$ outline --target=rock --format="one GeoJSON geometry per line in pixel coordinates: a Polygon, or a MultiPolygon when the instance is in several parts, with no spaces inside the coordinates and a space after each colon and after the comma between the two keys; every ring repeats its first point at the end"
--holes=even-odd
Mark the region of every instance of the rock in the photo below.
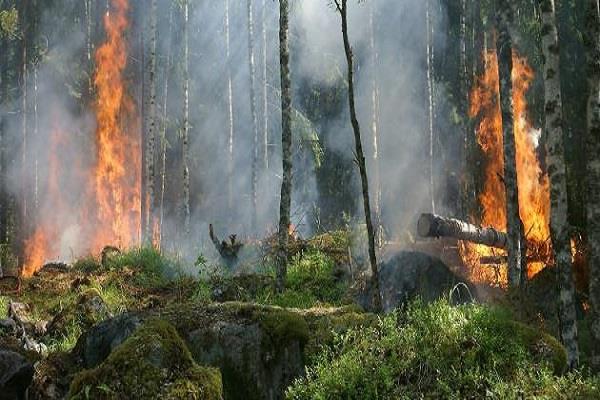
{"type": "Polygon", "coordinates": [[[222,375],[224,396],[228,399],[264,399],[275,400],[284,398],[284,392],[293,380],[304,374],[306,360],[313,356],[322,346],[332,344],[335,334],[341,334],[352,328],[370,325],[376,321],[376,317],[351,308],[322,308],[310,310],[288,310],[277,307],[263,306],[247,303],[230,302],[215,304],[200,304],[196,303],[180,304],[159,310],[148,310],[143,313],[123,315],[101,323],[91,329],[78,343],[76,347],[88,365],[96,365],[110,353],[110,344],[117,335],[121,341],[144,321],[157,317],[172,324],[186,344],[194,360],[199,364],[219,368],[222,375]]]}
{"type": "Polygon", "coordinates": [[[7,318],[5,319],[1,319],[0,322],[0,332],[4,334],[8,334],[11,335],[15,334],[17,330],[17,326],[16,322],[12,319],[11,318],[7,318]]]}
{"type": "Polygon", "coordinates": [[[104,321],[94,326],[78,340],[75,350],[82,360],[86,368],[91,368],[96,366],[106,359],[110,355],[111,351],[124,342],[141,324],[141,318],[132,314],[124,314],[115,318],[104,321]]]}
{"type": "Polygon", "coordinates": [[[221,375],[217,369],[200,366],[193,359],[187,347],[173,326],[166,321],[151,319],[146,322],[130,337],[115,349],[105,361],[94,369],[82,371],[75,376],[70,388],[69,397],[83,396],[98,399],[110,398],[145,399],[151,398],[184,399],[196,398],[210,400],[222,400],[221,375]]]}
{"type": "MultiPolygon", "coordinates": [[[[434,301],[453,292],[452,301],[461,303],[472,300],[471,295],[475,293],[468,284],[462,284],[463,280],[452,272],[441,260],[423,253],[404,250],[379,266],[379,273],[380,289],[384,311],[389,312],[411,300],[419,297],[426,302],[434,301]]],[[[371,290],[368,280],[355,296],[357,303],[366,308],[370,308],[371,290]]]]}
{"type": "Polygon", "coordinates": [[[28,389],[32,381],[34,372],[33,365],[26,360],[23,356],[15,352],[10,351],[0,350],[0,399],[26,399],[28,389]]]}

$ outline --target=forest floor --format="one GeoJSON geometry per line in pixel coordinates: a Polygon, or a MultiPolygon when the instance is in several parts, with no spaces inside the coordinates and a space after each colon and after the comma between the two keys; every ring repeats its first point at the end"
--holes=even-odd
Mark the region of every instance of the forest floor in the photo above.
{"type": "MultiPolygon", "coordinates": [[[[499,301],[453,305],[447,296],[428,302],[415,298],[398,305],[397,310],[383,315],[372,314],[357,304],[366,279],[348,253],[352,235],[339,231],[295,242],[284,293],[276,293],[268,252],[253,272],[233,273],[223,268],[209,265],[203,257],[198,258],[195,277],[182,272],[190,267],[152,248],[137,248],[100,257],[85,257],[70,265],[49,265],[22,283],[19,293],[0,293],[0,351],[19,353],[34,367],[29,398],[49,399],[70,398],[325,399],[425,398],[499,398],[600,399],[600,381],[583,370],[567,373],[565,369],[565,351],[552,334],[556,326],[544,301],[531,301],[509,294],[499,301]]],[[[552,279],[539,280],[526,295],[528,300],[548,292],[552,279]]]]}

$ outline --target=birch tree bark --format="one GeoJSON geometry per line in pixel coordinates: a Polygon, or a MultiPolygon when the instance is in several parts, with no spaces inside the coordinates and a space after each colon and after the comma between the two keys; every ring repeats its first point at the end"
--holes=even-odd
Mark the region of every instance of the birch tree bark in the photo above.
{"type": "Polygon", "coordinates": [[[169,13],[169,31],[167,53],[165,62],[163,100],[162,119],[162,124],[160,138],[161,153],[160,156],[161,162],[160,183],[161,181],[160,192],[159,219],[159,246],[162,246],[162,236],[164,216],[164,201],[166,184],[167,166],[167,148],[168,142],[167,137],[168,121],[168,117],[169,81],[172,59],[173,16],[173,3],[171,3],[169,13]]]}
{"type": "Polygon", "coordinates": [[[263,106],[263,149],[263,168],[266,172],[269,168],[269,154],[268,150],[269,132],[268,86],[267,69],[268,56],[267,33],[266,25],[267,15],[267,5],[266,0],[262,0],[262,46],[263,50],[262,57],[262,86],[263,90],[262,94],[263,106]]]}
{"type": "Polygon", "coordinates": [[[146,136],[146,155],[145,159],[146,163],[145,167],[146,171],[146,201],[144,230],[143,241],[146,244],[151,244],[152,240],[155,197],[155,155],[156,121],[156,57],[157,25],[157,0],[151,0],[150,17],[150,58],[148,66],[148,80],[147,85],[149,93],[149,106],[147,111],[146,136]]]}
{"type": "Polygon", "coordinates": [[[289,40],[289,22],[288,18],[289,12],[289,0],[279,0],[280,8],[279,31],[280,61],[281,94],[282,124],[282,162],[283,172],[281,190],[279,223],[278,232],[278,251],[276,271],[276,285],[279,292],[284,290],[287,271],[288,247],[292,183],[292,101],[290,67],[289,40]]]}
{"type": "Polygon", "coordinates": [[[372,153],[372,157],[374,172],[374,196],[376,235],[376,243],[378,247],[382,247],[384,240],[383,226],[381,215],[381,194],[380,171],[379,146],[379,93],[378,70],[378,53],[375,39],[374,6],[372,1],[369,8],[369,31],[370,39],[369,44],[371,55],[371,67],[372,71],[371,88],[371,124],[372,144],[373,148],[372,153]]]}
{"type": "Polygon", "coordinates": [[[559,44],[554,0],[543,0],[540,2],[542,19],[542,48],[544,56],[545,118],[546,152],[546,160],[550,183],[550,192],[551,208],[550,223],[552,243],[559,279],[559,315],[562,341],[567,351],[568,363],[571,368],[576,368],[578,363],[577,325],[576,320],[575,293],[572,265],[569,232],[566,173],[563,136],[563,125],[562,100],[560,82],[560,71],[559,44]]]}
{"type": "Polygon", "coordinates": [[[596,372],[600,371],[600,6],[598,0],[587,0],[586,34],[585,38],[587,50],[587,69],[589,93],[587,108],[587,136],[586,140],[587,154],[587,222],[588,246],[590,274],[590,286],[589,290],[591,307],[591,332],[593,347],[592,366],[596,372]]]}
{"type": "Polygon", "coordinates": [[[21,109],[21,131],[22,137],[21,160],[22,175],[21,188],[21,227],[24,234],[28,231],[28,193],[27,182],[29,182],[27,174],[28,169],[28,135],[29,131],[28,114],[28,77],[29,73],[28,66],[28,41],[29,37],[28,26],[28,0],[23,0],[19,10],[20,24],[22,30],[21,49],[21,59],[20,82],[22,86],[21,109]]]}
{"type": "Polygon", "coordinates": [[[190,162],[189,145],[189,133],[190,129],[189,116],[189,31],[189,7],[188,0],[183,0],[183,5],[184,23],[183,30],[184,44],[183,77],[184,104],[183,117],[182,149],[183,167],[183,202],[184,224],[184,233],[189,235],[190,231],[190,177],[189,166],[190,162]]]}
{"type": "Polygon", "coordinates": [[[233,180],[234,158],[234,125],[233,102],[232,77],[232,70],[230,48],[230,0],[225,0],[225,27],[227,74],[227,86],[228,108],[228,146],[227,144],[228,175],[227,179],[228,183],[228,206],[230,210],[233,208],[233,180]]]}
{"type": "Polygon", "coordinates": [[[504,179],[506,198],[507,232],[509,237],[508,244],[508,281],[509,287],[516,288],[520,286],[522,275],[522,270],[526,268],[526,264],[522,224],[519,213],[519,206],[516,161],[516,152],[514,130],[513,102],[512,89],[512,41],[509,31],[509,26],[512,19],[512,14],[509,0],[498,0],[497,27],[498,31],[497,52],[500,89],[500,97],[502,120],[504,156],[504,179]]]}
{"type": "Polygon", "coordinates": [[[426,0],[426,13],[427,45],[427,80],[429,121],[428,119],[429,139],[429,191],[432,213],[436,212],[435,197],[434,161],[435,156],[434,151],[435,136],[434,138],[434,94],[432,70],[433,66],[433,37],[432,33],[431,6],[431,0],[426,0]]]}
{"type": "Polygon", "coordinates": [[[354,97],[353,56],[348,33],[347,10],[347,0],[334,0],[338,11],[341,16],[343,41],[347,64],[347,76],[349,105],[351,121],[354,133],[357,163],[358,164],[361,178],[363,201],[368,240],[369,257],[372,275],[371,280],[371,287],[373,291],[373,309],[379,312],[382,308],[382,304],[379,281],[379,277],[375,249],[375,243],[374,232],[371,214],[367,168],[363,151],[359,123],[357,118],[354,97]]]}
{"type": "Polygon", "coordinates": [[[254,42],[253,0],[247,0],[248,45],[250,85],[250,106],[252,123],[253,141],[252,176],[252,197],[251,226],[253,231],[257,232],[257,218],[258,196],[258,159],[259,145],[258,122],[256,107],[256,70],[255,65],[254,42]]]}

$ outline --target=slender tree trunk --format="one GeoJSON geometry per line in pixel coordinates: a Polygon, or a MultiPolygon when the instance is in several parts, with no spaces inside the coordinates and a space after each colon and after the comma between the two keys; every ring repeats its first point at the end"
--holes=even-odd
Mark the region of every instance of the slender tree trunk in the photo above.
{"type": "Polygon", "coordinates": [[[162,246],[162,237],[164,217],[164,201],[166,184],[167,164],[167,144],[168,114],[167,116],[168,108],[169,81],[172,58],[173,14],[173,3],[171,3],[169,13],[169,31],[167,53],[165,62],[164,83],[162,121],[162,126],[160,138],[161,154],[161,177],[159,216],[159,245],[162,246]]]}
{"type": "Polygon", "coordinates": [[[182,148],[183,168],[183,201],[184,223],[184,233],[189,235],[191,222],[190,201],[190,177],[189,166],[190,162],[189,145],[189,130],[190,130],[189,115],[189,28],[188,0],[184,0],[183,6],[184,18],[183,34],[184,38],[184,55],[183,66],[184,100],[183,123],[182,148]]]}
{"type": "MultiPolygon", "coordinates": [[[[38,69],[37,65],[32,65],[33,75],[33,132],[32,132],[34,140],[38,139],[39,128],[38,107],[38,69]]],[[[34,215],[36,219],[40,216],[38,214],[39,210],[39,161],[37,151],[34,155],[34,186],[33,201],[34,215]]]]}
{"type": "Polygon", "coordinates": [[[589,290],[592,313],[591,318],[591,332],[593,347],[592,366],[596,372],[600,371],[600,11],[599,0],[587,0],[586,37],[588,86],[589,94],[587,108],[587,189],[587,228],[590,275],[590,286],[589,290]]]}
{"type": "Polygon", "coordinates": [[[370,203],[367,170],[362,146],[360,128],[356,113],[354,97],[353,60],[353,56],[351,46],[349,41],[347,17],[347,0],[334,0],[337,8],[341,15],[343,40],[347,63],[348,96],[351,121],[354,133],[357,161],[360,173],[362,186],[363,203],[368,237],[369,257],[372,275],[373,303],[373,308],[379,312],[382,308],[377,262],[375,250],[375,242],[370,203]]]}
{"type": "Polygon", "coordinates": [[[157,0],[152,0],[150,11],[150,56],[147,73],[148,79],[147,86],[149,94],[149,106],[147,112],[146,135],[146,155],[145,160],[146,193],[145,224],[144,222],[145,229],[142,241],[146,244],[151,244],[153,237],[153,223],[155,199],[155,142],[157,126],[156,121],[156,57],[157,25],[157,0]]]}
{"type": "Polygon", "coordinates": [[[87,69],[86,71],[88,75],[87,78],[87,101],[90,101],[92,96],[93,90],[93,70],[92,47],[92,20],[93,0],[85,0],[85,9],[86,31],[86,57],[87,69]]]}
{"type": "Polygon", "coordinates": [[[27,185],[29,181],[28,176],[28,142],[29,138],[28,113],[28,41],[29,37],[28,26],[28,0],[22,0],[22,6],[19,12],[21,23],[22,34],[21,47],[21,61],[20,82],[22,86],[21,109],[21,131],[22,137],[21,160],[22,175],[21,188],[21,205],[22,233],[27,234],[28,230],[28,199],[28,189],[27,185]]]}
{"type": "Polygon", "coordinates": [[[225,28],[227,67],[227,86],[228,108],[228,129],[229,127],[227,146],[227,162],[228,199],[228,206],[229,210],[233,210],[233,181],[234,159],[234,125],[233,102],[232,77],[232,63],[230,51],[230,0],[225,0],[225,28]]]}
{"type": "Polygon", "coordinates": [[[434,214],[436,210],[435,197],[434,161],[435,155],[434,114],[434,98],[433,75],[433,44],[431,6],[431,0],[426,0],[426,13],[427,45],[427,78],[428,100],[428,108],[429,112],[428,116],[429,142],[429,192],[431,204],[431,209],[434,214]]]}
{"type": "MultiPolygon", "coordinates": [[[[6,116],[3,111],[0,111],[0,244],[7,244],[7,234],[8,210],[9,204],[8,195],[6,191],[6,167],[7,163],[6,156],[6,116]]],[[[8,100],[9,86],[9,75],[8,71],[9,67],[10,53],[8,41],[5,37],[0,37],[0,53],[5,56],[0,58],[0,110],[3,110],[8,100]]]]}
{"type": "Polygon", "coordinates": [[[497,53],[500,88],[500,97],[502,120],[504,156],[504,179],[506,198],[507,232],[509,237],[508,248],[508,282],[510,287],[515,288],[520,287],[522,271],[525,267],[525,256],[526,252],[523,246],[522,224],[519,214],[519,206],[516,161],[516,149],[515,144],[512,87],[512,41],[509,31],[509,26],[512,18],[509,0],[499,0],[497,17],[498,31],[497,53]]]}
{"type": "Polygon", "coordinates": [[[253,0],[247,0],[248,43],[248,47],[250,84],[250,104],[253,134],[253,147],[252,170],[252,196],[251,229],[257,233],[258,184],[258,171],[259,145],[258,122],[256,107],[256,90],[255,88],[256,74],[254,48],[254,32],[253,9],[253,0]]]}
{"type": "Polygon", "coordinates": [[[563,125],[562,102],[560,83],[560,67],[558,34],[556,23],[554,0],[541,0],[542,24],[542,48],[544,56],[545,114],[546,154],[547,166],[550,182],[551,212],[550,223],[552,242],[559,279],[559,295],[561,337],[567,351],[569,368],[576,368],[578,363],[578,353],[575,294],[571,255],[568,218],[567,189],[565,159],[563,137],[563,125]]]}
{"type": "Polygon", "coordinates": [[[269,127],[268,92],[267,64],[268,58],[267,33],[266,27],[267,13],[267,4],[266,0],[262,0],[262,43],[263,51],[262,55],[263,57],[262,64],[263,102],[263,167],[266,172],[269,168],[269,154],[268,149],[269,143],[269,127]]]}
{"type": "Polygon", "coordinates": [[[379,146],[379,134],[378,130],[379,120],[379,94],[378,71],[378,52],[375,40],[374,9],[374,5],[371,1],[369,12],[369,26],[371,61],[372,76],[371,83],[371,124],[372,142],[373,150],[372,157],[374,172],[375,214],[376,236],[376,242],[378,247],[382,247],[384,240],[383,225],[381,215],[381,194],[380,171],[379,146]]]}
{"type": "Polygon", "coordinates": [[[276,274],[276,280],[277,290],[280,292],[284,290],[287,271],[288,247],[292,184],[292,100],[290,66],[289,41],[289,22],[288,18],[289,12],[289,0],[279,0],[280,8],[279,33],[280,57],[281,92],[282,126],[282,166],[283,170],[281,190],[279,224],[278,231],[278,250],[276,274]]]}

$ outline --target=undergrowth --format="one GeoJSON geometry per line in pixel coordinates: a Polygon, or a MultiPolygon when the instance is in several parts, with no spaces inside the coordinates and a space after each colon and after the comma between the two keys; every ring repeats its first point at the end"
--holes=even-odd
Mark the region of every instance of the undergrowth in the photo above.
{"type": "Polygon", "coordinates": [[[523,398],[572,399],[589,399],[600,398],[600,382],[596,379],[589,379],[580,374],[561,375],[565,366],[565,351],[554,338],[514,321],[508,312],[482,305],[451,306],[444,300],[428,305],[415,302],[405,310],[382,318],[378,326],[349,332],[336,338],[334,346],[323,350],[307,370],[306,377],[298,380],[287,390],[287,399],[399,399],[432,398],[456,399],[473,398],[511,399],[523,398]]]}

